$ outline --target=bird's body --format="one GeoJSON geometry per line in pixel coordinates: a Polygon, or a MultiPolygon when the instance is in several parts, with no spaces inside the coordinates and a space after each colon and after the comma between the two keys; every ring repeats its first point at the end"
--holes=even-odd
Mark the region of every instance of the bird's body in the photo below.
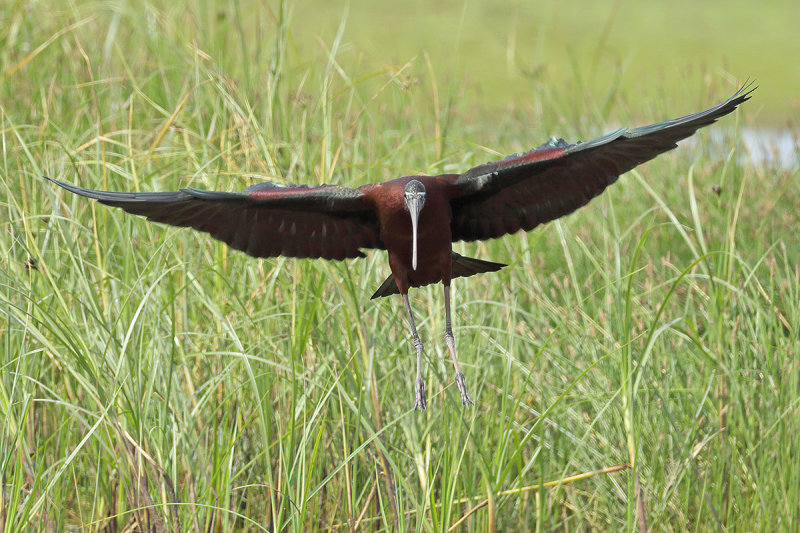
{"type": "Polygon", "coordinates": [[[418,287],[442,281],[448,285],[451,279],[452,241],[450,226],[449,187],[447,176],[415,176],[395,179],[384,183],[363,187],[365,195],[373,201],[379,214],[380,236],[387,250],[390,268],[401,293],[407,292],[409,287],[418,287]],[[403,202],[403,192],[406,186],[412,180],[416,180],[423,184],[426,192],[425,208],[420,211],[417,236],[419,256],[426,259],[418,265],[416,271],[412,266],[412,249],[413,245],[412,226],[408,211],[403,202]]]}
{"type": "Polygon", "coordinates": [[[625,172],[676,146],[676,142],[729,113],[748,98],[753,89],[742,88],[725,102],[707,110],[645,127],[620,130],[587,142],[571,144],[553,139],[531,151],[474,167],[464,173],[433,176],[409,176],[354,188],[326,185],[316,187],[257,184],[240,193],[219,192],[191,189],[161,193],[132,193],[91,190],[51,180],[73,193],[167,224],[193,227],[255,257],[283,256],[332,259],[363,257],[362,249],[386,249],[392,274],[375,293],[372,298],[401,293],[409,318],[417,358],[416,407],[423,410],[427,406],[421,368],[423,347],[418,335],[408,299],[408,288],[443,282],[446,317],[445,340],[455,367],[456,380],[463,405],[471,403],[456,356],[450,316],[450,283],[453,278],[498,270],[506,265],[461,256],[452,252],[452,242],[489,239],[531,228],[569,213],[589,202],[625,172]]]}

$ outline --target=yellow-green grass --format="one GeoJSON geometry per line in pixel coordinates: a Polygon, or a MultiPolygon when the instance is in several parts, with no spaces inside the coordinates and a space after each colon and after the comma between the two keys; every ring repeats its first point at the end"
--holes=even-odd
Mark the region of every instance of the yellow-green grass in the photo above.
{"type": "Polygon", "coordinates": [[[795,38],[795,21],[800,18],[800,3],[785,0],[757,3],[712,1],[699,3],[616,1],[582,2],[545,1],[469,2],[412,0],[408,2],[377,2],[353,0],[346,9],[336,2],[296,2],[291,8],[296,23],[289,37],[298,50],[318,53],[338,32],[343,12],[348,15],[342,38],[348,48],[341,62],[399,68],[415,57],[430,61],[430,70],[408,75],[412,82],[428,84],[433,75],[446,91],[460,96],[472,107],[495,113],[505,110],[524,112],[545,104],[534,97],[540,89],[553,94],[556,118],[574,124],[581,118],[604,118],[590,115],[598,109],[619,119],[621,101],[615,97],[618,90],[627,98],[622,109],[641,117],[642,108],[668,112],[662,105],[685,101],[689,107],[705,105],[710,87],[719,90],[749,76],[760,82],[758,121],[763,125],[785,126],[787,121],[796,124],[800,111],[800,69],[791,68],[791,58],[800,56],[800,39],[795,38]]]}
{"type": "MultiPolygon", "coordinates": [[[[430,11],[411,3],[408,12],[351,3],[348,10],[318,2],[160,5],[12,2],[3,11],[0,101],[0,317],[0,526],[5,530],[120,530],[139,521],[157,529],[186,531],[445,530],[637,530],[641,516],[652,530],[793,530],[800,518],[797,426],[800,420],[797,174],[741,163],[737,129],[766,122],[795,72],[778,79],[739,66],[741,48],[692,44],[676,6],[647,27],[683,36],[666,65],[646,38],[625,3],[542,9],[445,3],[430,11]],[[400,299],[368,300],[388,271],[383,251],[359,261],[255,260],[191,231],[160,226],[61,192],[39,177],[44,174],[89,187],[125,190],[168,190],[189,185],[233,191],[262,180],[355,185],[410,173],[452,172],[541,142],[554,133],[576,141],[626,123],[641,124],[691,112],[729,96],[748,75],[763,85],[737,113],[714,125],[725,140],[711,147],[708,135],[625,176],[604,195],[576,214],[529,233],[456,248],[471,256],[510,263],[502,272],[454,282],[455,337],[475,407],[461,408],[443,343],[444,309],[439,286],[411,293],[426,351],[429,410],[413,412],[413,352],[400,299]],[[580,45],[565,27],[589,29],[609,38],[580,45]],[[637,35],[635,48],[602,43],[637,35]]],[[[750,32],[743,2],[715,10],[713,35],[737,42],[750,32]]],[[[767,35],[785,50],[796,42],[772,3],[762,10],[774,28],[767,35]]]]}

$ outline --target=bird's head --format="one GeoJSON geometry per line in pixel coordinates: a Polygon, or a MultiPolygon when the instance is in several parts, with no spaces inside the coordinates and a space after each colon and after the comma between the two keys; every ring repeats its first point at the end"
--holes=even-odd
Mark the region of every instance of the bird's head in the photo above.
{"type": "Polygon", "coordinates": [[[416,271],[417,261],[417,229],[419,214],[424,205],[426,195],[425,188],[421,182],[417,180],[411,180],[406,185],[404,191],[404,204],[410,215],[412,224],[412,269],[416,271]]]}

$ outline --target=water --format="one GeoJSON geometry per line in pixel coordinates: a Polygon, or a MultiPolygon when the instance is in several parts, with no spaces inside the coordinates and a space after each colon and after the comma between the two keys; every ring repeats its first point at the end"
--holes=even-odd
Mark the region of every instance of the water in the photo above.
{"type": "Polygon", "coordinates": [[[796,171],[800,165],[800,138],[794,133],[787,129],[782,130],[758,128],[743,128],[740,133],[740,138],[747,153],[742,156],[745,160],[737,159],[741,163],[749,163],[755,166],[760,166],[766,168],[777,168],[789,171],[796,171]]]}
{"type": "MultiPolygon", "coordinates": [[[[744,166],[749,165],[763,168],[795,172],[800,166],[800,136],[788,129],[775,129],[751,127],[744,127],[737,133],[743,148],[737,153],[736,158],[737,163],[744,166]]],[[[732,145],[730,136],[732,132],[717,128],[711,128],[709,132],[712,152],[716,154],[718,150],[723,153],[718,154],[723,158],[732,145]]],[[[690,138],[688,144],[692,145],[693,138],[690,138]]]]}

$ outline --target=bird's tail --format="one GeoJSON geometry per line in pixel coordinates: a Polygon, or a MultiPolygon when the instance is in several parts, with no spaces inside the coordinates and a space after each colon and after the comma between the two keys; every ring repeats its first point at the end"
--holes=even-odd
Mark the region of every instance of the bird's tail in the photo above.
{"type": "MultiPolygon", "coordinates": [[[[452,278],[467,277],[480,273],[496,271],[508,265],[465,257],[453,252],[452,255],[452,278]]],[[[376,292],[372,295],[371,299],[388,296],[394,294],[400,294],[392,274],[381,284],[376,292]]]]}
{"type": "Polygon", "coordinates": [[[463,277],[468,277],[480,273],[497,271],[508,265],[497,263],[478,259],[465,257],[453,252],[452,273],[452,278],[463,277]]]}

